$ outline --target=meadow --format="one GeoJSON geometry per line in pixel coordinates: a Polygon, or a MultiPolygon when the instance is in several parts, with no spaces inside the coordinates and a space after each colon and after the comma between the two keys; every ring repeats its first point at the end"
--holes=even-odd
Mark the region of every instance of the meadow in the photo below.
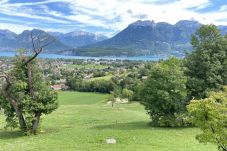
{"type": "Polygon", "coordinates": [[[43,117],[41,133],[34,136],[23,136],[18,130],[4,130],[4,117],[0,111],[0,151],[79,151],[217,151],[216,146],[210,144],[204,145],[195,140],[195,135],[199,133],[198,128],[154,128],[149,125],[149,117],[144,109],[144,107],[137,103],[123,104],[117,104],[113,107],[109,104],[106,103],[110,96],[106,94],[71,92],[59,92],[59,108],[51,114],[43,117]],[[118,142],[115,144],[107,144],[105,140],[109,138],[114,138],[118,142]]]}

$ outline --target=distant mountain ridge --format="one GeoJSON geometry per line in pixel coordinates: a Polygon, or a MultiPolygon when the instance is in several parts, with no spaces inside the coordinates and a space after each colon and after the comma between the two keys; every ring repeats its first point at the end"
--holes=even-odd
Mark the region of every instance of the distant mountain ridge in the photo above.
{"type": "Polygon", "coordinates": [[[76,31],[67,33],[53,32],[46,32],[42,30],[36,29],[32,29],[34,30],[26,30],[19,34],[17,34],[8,30],[0,30],[0,51],[14,51],[21,48],[30,49],[32,48],[31,39],[31,33],[35,36],[40,35],[48,41],[54,40],[51,44],[46,47],[45,46],[45,51],[49,53],[54,53],[59,54],[57,53],[66,54],[71,54],[73,48],[77,48],[77,47],[86,45],[101,41],[102,40],[107,39],[107,37],[103,35],[95,34],[87,32],[81,31],[76,31]]]}
{"type": "Polygon", "coordinates": [[[33,29],[32,31],[26,30],[22,32],[22,33],[18,35],[16,39],[17,39],[17,43],[21,48],[25,48],[29,49],[32,48],[31,35],[32,33],[35,37],[36,36],[40,35],[40,39],[46,38],[46,42],[44,43],[51,42],[51,43],[44,49],[48,51],[46,52],[60,53],[65,50],[68,49],[72,48],[59,41],[54,37],[46,32],[38,29],[33,29]],[[54,41],[52,42],[50,41],[54,41]]]}
{"type": "MultiPolygon", "coordinates": [[[[45,49],[47,53],[62,54],[82,56],[137,56],[164,55],[169,55],[182,56],[185,50],[191,50],[192,48],[190,43],[191,39],[191,36],[202,24],[197,21],[191,20],[181,20],[173,25],[165,22],[161,22],[155,23],[155,21],[145,20],[146,21],[139,20],[133,23],[111,38],[108,39],[105,35],[95,34],[83,31],[75,31],[67,33],[55,32],[47,32],[39,29],[27,30],[23,31],[21,34],[17,34],[8,30],[0,30],[0,51],[14,51],[17,49],[22,48],[31,49],[31,33],[37,35],[41,34],[43,36],[48,40],[55,39],[55,40],[52,44],[48,45],[45,49]]],[[[222,34],[227,34],[227,26],[218,26],[222,34]]]]}
{"type": "Polygon", "coordinates": [[[17,34],[12,32],[8,30],[0,30],[0,50],[9,51],[14,51],[21,48],[27,49],[31,49],[32,47],[31,37],[31,33],[35,36],[40,35],[40,39],[44,38],[45,36],[45,40],[50,41],[54,41],[44,49],[47,50],[47,52],[59,53],[63,51],[64,50],[70,49],[70,47],[64,44],[57,40],[52,36],[44,31],[38,29],[34,29],[30,31],[28,30],[23,31],[22,33],[17,35],[17,34]]]}
{"type": "MultiPolygon", "coordinates": [[[[128,56],[151,55],[160,55],[164,54],[167,55],[171,54],[176,55],[182,55],[186,49],[191,51],[192,47],[190,43],[191,39],[191,35],[202,25],[198,21],[186,20],[182,20],[173,25],[165,22],[161,22],[157,23],[148,20],[144,21],[139,20],[129,25],[127,28],[126,28],[113,37],[109,39],[93,44],[86,46],[78,48],[73,51],[74,55],[85,56],[128,56]]],[[[218,26],[223,35],[227,33],[227,26],[218,26]]]]}
{"type": "Polygon", "coordinates": [[[97,34],[95,34],[83,31],[73,31],[75,32],[70,32],[65,34],[63,33],[49,32],[49,34],[53,36],[60,41],[65,44],[73,48],[75,48],[87,45],[101,41],[106,39],[109,38],[103,35],[97,34]]]}

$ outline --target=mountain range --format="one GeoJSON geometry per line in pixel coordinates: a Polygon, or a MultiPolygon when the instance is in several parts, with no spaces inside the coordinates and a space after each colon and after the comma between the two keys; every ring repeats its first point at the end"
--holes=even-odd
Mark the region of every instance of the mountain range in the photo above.
{"type": "MultiPolygon", "coordinates": [[[[197,29],[202,25],[198,21],[188,20],[182,20],[173,25],[168,23],[164,22],[155,23],[154,21],[143,21],[139,20],[131,24],[126,28],[113,37],[109,39],[96,43],[86,46],[78,48],[73,51],[74,55],[89,56],[130,56],[153,55],[177,55],[182,56],[186,50],[191,50],[192,48],[191,43],[190,45],[191,39],[191,35],[196,32],[197,29]]],[[[227,26],[218,26],[222,34],[227,34],[227,26]]]]}
{"type": "Polygon", "coordinates": [[[106,36],[82,31],[76,31],[68,33],[52,32],[46,32],[42,30],[36,29],[30,30],[32,31],[26,30],[21,33],[22,34],[17,34],[8,30],[0,30],[0,51],[14,51],[21,48],[30,49],[32,48],[31,35],[32,33],[33,37],[41,36],[40,37],[42,42],[44,38],[46,42],[48,42],[53,41],[46,47],[45,48],[46,52],[51,53],[71,54],[72,50],[72,49],[97,42],[108,38],[106,36]]]}
{"type": "Polygon", "coordinates": [[[104,35],[91,33],[83,31],[76,31],[63,34],[65,33],[55,32],[50,32],[48,33],[56,38],[56,39],[70,47],[75,48],[87,45],[101,41],[107,39],[108,37],[104,35]]]}
{"type": "MultiPolygon", "coordinates": [[[[38,29],[34,29],[30,31],[26,30],[19,34],[14,33],[8,30],[0,30],[0,51],[10,51],[22,48],[30,49],[32,47],[31,42],[31,33],[35,35],[42,35],[41,38],[43,37],[47,41],[55,39],[52,43],[45,48],[46,52],[51,53],[58,53],[71,55],[86,56],[130,56],[153,55],[167,55],[171,54],[176,55],[183,55],[184,51],[193,49],[190,43],[191,39],[191,36],[202,24],[197,21],[189,20],[182,20],[173,25],[165,22],[156,23],[153,21],[146,20],[144,21],[139,20],[133,23],[132,23],[126,28],[111,38],[99,34],[95,34],[83,31],[76,31],[67,33],[53,32],[46,32],[38,29]]],[[[218,26],[222,34],[227,34],[227,26],[218,26]]]]}

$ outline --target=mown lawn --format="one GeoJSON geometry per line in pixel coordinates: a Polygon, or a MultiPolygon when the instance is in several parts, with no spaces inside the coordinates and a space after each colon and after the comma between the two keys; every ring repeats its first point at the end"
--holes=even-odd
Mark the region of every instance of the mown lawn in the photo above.
{"type": "Polygon", "coordinates": [[[17,131],[3,131],[4,123],[3,116],[0,114],[0,151],[216,151],[216,147],[212,145],[207,145],[199,144],[194,138],[197,133],[199,133],[199,130],[195,128],[155,128],[148,126],[149,118],[141,105],[135,103],[118,105],[113,108],[105,103],[109,96],[107,95],[90,93],[68,92],[60,92],[59,99],[60,106],[58,110],[42,119],[42,133],[35,136],[23,136],[17,131]],[[115,138],[118,142],[115,144],[106,144],[104,140],[108,138],[115,138]]]}

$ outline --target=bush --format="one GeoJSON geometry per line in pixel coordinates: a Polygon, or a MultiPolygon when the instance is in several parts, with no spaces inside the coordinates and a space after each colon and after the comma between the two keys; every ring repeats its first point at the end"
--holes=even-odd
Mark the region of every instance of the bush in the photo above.
{"type": "Polygon", "coordinates": [[[109,93],[114,90],[115,86],[115,84],[110,80],[97,80],[91,81],[74,78],[70,78],[72,79],[67,80],[67,84],[71,90],[79,91],[84,92],[94,92],[105,93],[109,93]]]}
{"type": "Polygon", "coordinates": [[[189,106],[188,104],[188,110],[191,114],[192,115],[193,123],[197,126],[202,130],[202,133],[196,136],[196,139],[203,143],[207,143],[208,142],[216,144],[221,151],[227,151],[227,99],[227,89],[223,92],[212,92],[209,97],[204,99],[198,100],[192,100],[190,104],[189,106]]]}
{"type": "Polygon", "coordinates": [[[126,99],[131,100],[133,95],[133,91],[129,90],[126,88],[125,87],[122,91],[122,98],[128,98],[126,99]]]}
{"type": "Polygon", "coordinates": [[[102,77],[106,76],[106,73],[103,71],[97,71],[93,73],[93,77],[102,77]]]}
{"type": "Polygon", "coordinates": [[[153,117],[153,121],[151,123],[152,126],[169,127],[181,127],[192,126],[191,119],[190,121],[190,116],[185,112],[181,112],[183,113],[176,113],[173,115],[157,116],[158,119],[155,118],[157,117],[153,117]]]}
{"type": "Polygon", "coordinates": [[[181,63],[178,59],[174,58],[170,58],[170,59],[163,62],[157,64],[152,68],[148,79],[144,83],[140,91],[139,100],[145,107],[152,120],[152,124],[156,126],[172,126],[170,127],[179,126],[184,126],[184,117],[180,116],[186,111],[186,100],[187,96],[186,85],[186,77],[185,77],[181,67],[181,63]]]}

